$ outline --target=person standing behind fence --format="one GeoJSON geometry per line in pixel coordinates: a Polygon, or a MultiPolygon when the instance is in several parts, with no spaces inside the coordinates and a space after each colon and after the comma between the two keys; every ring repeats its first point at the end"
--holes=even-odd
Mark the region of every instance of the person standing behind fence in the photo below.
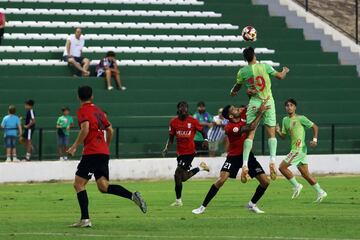
{"type": "Polygon", "coordinates": [[[4,33],[5,25],[6,20],[5,15],[4,13],[0,12],[0,45],[1,45],[4,33]]]}
{"type": "Polygon", "coordinates": [[[22,134],[22,129],[19,117],[16,114],[15,116],[16,110],[15,106],[11,105],[10,105],[8,109],[8,115],[3,118],[1,125],[2,128],[4,128],[4,139],[6,151],[6,162],[11,162],[11,160],[14,162],[19,162],[19,159],[17,158],[16,147],[16,138],[22,134]]]}
{"type": "Polygon", "coordinates": [[[57,121],[56,127],[57,129],[58,143],[59,161],[63,161],[68,159],[66,153],[68,144],[69,144],[70,129],[74,126],[74,122],[72,116],[68,115],[70,114],[70,110],[68,107],[64,107],[62,110],[63,115],[58,118],[57,121]]]}
{"type": "MultiPolygon", "coordinates": [[[[205,103],[201,100],[197,105],[197,110],[193,116],[193,118],[197,119],[203,127],[207,137],[208,129],[213,126],[212,125],[213,117],[206,110],[205,103]]],[[[208,148],[204,149],[203,149],[202,145],[203,147],[204,138],[203,138],[201,133],[197,132],[194,139],[195,144],[198,156],[203,156],[208,155],[208,148]]]]}
{"type": "Polygon", "coordinates": [[[213,117],[213,126],[209,129],[208,134],[208,138],[209,142],[208,147],[209,145],[209,156],[211,157],[215,157],[219,147],[219,143],[224,140],[224,145],[226,143],[224,139],[225,139],[225,131],[224,129],[228,122],[228,120],[223,117],[222,114],[222,108],[220,108],[217,115],[213,117]]]}
{"type": "Polygon", "coordinates": [[[25,108],[27,111],[26,115],[24,128],[25,128],[24,132],[22,137],[23,137],[24,142],[26,149],[26,154],[25,159],[22,160],[24,161],[30,161],[31,156],[33,147],[32,142],[32,138],[35,128],[35,114],[33,110],[33,107],[35,103],[34,100],[30,100],[32,99],[25,101],[25,108]]]}

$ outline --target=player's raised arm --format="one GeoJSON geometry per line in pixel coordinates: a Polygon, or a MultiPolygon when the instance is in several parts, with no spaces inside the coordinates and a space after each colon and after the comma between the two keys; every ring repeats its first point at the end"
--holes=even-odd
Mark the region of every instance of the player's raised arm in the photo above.
{"type": "Polygon", "coordinates": [[[80,126],[80,132],[79,132],[77,137],[74,143],[67,151],[68,154],[73,155],[74,155],[76,151],[78,146],[83,143],[83,142],[87,136],[89,132],[89,122],[87,121],[83,122],[82,122],[80,126]]]}
{"type": "Polygon", "coordinates": [[[277,79],[282,80],[286,78],[288,71],[289,73],[289,68],[285,67],[282,68],[284,69],[280,72],[276,72],[276,74],[274,75],[277,79]]]}
{"type": "Polygon", "coordinates": [[[230,93],[231,96],[236,96],[238,92],[241,88],[242,86],[242,84],[236,83],[231,90],[230,93]]]}

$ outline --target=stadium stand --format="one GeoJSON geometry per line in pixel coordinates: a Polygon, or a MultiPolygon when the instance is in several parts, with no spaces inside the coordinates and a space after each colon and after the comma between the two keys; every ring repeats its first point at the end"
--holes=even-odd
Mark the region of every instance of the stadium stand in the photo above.
{"type": "MultiPolygon", "coordinates": [[[[42,158],[56,158],[56,118],[62,106],[70,106],[73,115],[78,105],[75,88],[87,84],[95,87],[95,100],[108,114],[114,126],[119,128],[119,145],[120,157],[152,156],[158,157],[166,139],[168,121],[175,113],[176,103],[180,100],[188,100],[194,112],[196,101],[206,100],[208,110],[215,112],[221,106],[231,103],[247,103],[245,94],[236,99],[229,98],[229,91],[234,82],[238,68],[246,63],[242,59],[242,49],[249,45],[257,47],[257,58],[274,66],[288,66],[291,71],[286,81],[273,81],[273,92],[277,103],[278,121],[284,116],[283,101],[290,97],[298,99],[300,111],[321,125],[319,148],[311,153],[326,153],[331,151],[331,131],[335,131],[337,152],[360,152],[360,138],[353,133],[360,130],[359,124],[360,112],[359,107],[360,83],[355,67],[340,65],[337,54],[323,52],[319,42],[305,40],[301,29],[288,29],[283,17],[270,17],[266,6],[253,6],[250,0],[95,0],[9,0],[1,2],[1,10],[7,14],[7,25],[3,43],[0,47],[0,112],[5,114],[9,104],[15,104],[21,114],[23,101],[28,98],[36,100],[37,128],[44,128],[42,138],[39,140],[39,130],[35,135],[35,142],[43,141],[42,158]],[[129,90],[122,92],[105,90],[105,84],[101,78],[73,78],[70,70],[61,59],[66,39],[75,27],[81,27],[86,40],[85,52],[94,67],[108,49],[117,52],[122,80],[129,90]],[[248,24],[254,26],[258,32],[258,41],[250,43],[241,38],[241,29],[248,24]],[[330,124],[334,124],[340,124],[333,130],[330,124]]],[[[280,142],[279,153],[288,153],[287,143],[280,142]]],[[[256,152],[261,153],[262,144],[259,137],[256,143],[256,152]]],[[[115,154],[116,149],[113,145],[111,153],[115,154]]]]}

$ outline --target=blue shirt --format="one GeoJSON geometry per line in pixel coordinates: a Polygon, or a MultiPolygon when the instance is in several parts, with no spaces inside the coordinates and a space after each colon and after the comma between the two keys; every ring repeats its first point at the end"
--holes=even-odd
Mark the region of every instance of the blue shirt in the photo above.
{"type": "Polygon", "coordinates": [[[1,127],[5,129],[4,136],[14,136],[16,137],[18,133],[18,127],[20,124],[20,120],[18,116],[14,115],[8,115],[4,117],[1,124],[1,127]]]}

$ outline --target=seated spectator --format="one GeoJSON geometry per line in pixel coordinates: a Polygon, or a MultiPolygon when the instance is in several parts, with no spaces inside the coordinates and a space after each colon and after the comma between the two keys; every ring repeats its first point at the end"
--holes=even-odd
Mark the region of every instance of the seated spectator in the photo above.
{"type": "Polygon", "coordinates": [[[61,161],[67,160],[67,155],[66,153],[68,144],[69,144],[70,129],[74,126],[74,122],[72,117],[68,114],[70,114],[70,108],[66,107],[62,109],[62,116],[60,116],[57,120],[56,129],[57,127],[58,143],[58,148],[60,160],[61,161]]]}
{"type": "Polygon", "coordinates": [[[4,13],[0,12],[0,45],[1,45],[4,33],[5,25],[6,20],[5,15],[4,13]]]}
{"type": "Polygon", "coordinates": [[[90,73],[88,70],[90,63],[89,59],[83,57],[82,54],[82,50],[85,44],[85,40],[83,36],[82,35],[81,30],[80,28],[76,28],[74,35],[72,35],[67,39],[63,56],[63,60],[80,71],[82,76],[86,77],[90,75],[90,73]]]}
{"type": "Polygon", "coordinates": [[[215,157],[217,152],[219,148],[219,144],[220,142],[224,142],[225,148],[226,151],[226,143],[225,132],[224,127],[228,124],[228,120],[223,117],[222,114],[222,108],[220,108],[217,115],[213,117],[213,126],[209,129],[208,134],[208,138],[209,144],[208,142],[209,152],[209,156],[211,157],[215,157]]]}
{"type": "Polygon", "coordinates": [[[11,105],[10,105],[8,109],[8,115],[3,118],[1,125],[1,127],[5,129],[4,136],[5,140],[6,156],[6,162],[17,162],[21,161],[17,158],[16,147],[16,141],[17,137],[22,135],[22,129],[19,117],[16,114],[15,116],[16,110],[15,106],[11,105]]]}
{"type": "Polygon", "coordinates": [[[98,77],[104,77],[106,81],[107,87],[108,90],[112,90],[113,88],[111,84],[111,79],[113,76],[116,82],[116,83],[119,90],[126,90],[126,87],[122,85],[120,78],[120,74],[116,61],[116,56],[114,52],[113,51],[109,51],[108,53],[107,51],[106,57],[102,59],[96,68],[97,76],[98,77]]]}
{"type": "MultiPolygon", "coordinates": [[[[198,120],[203,127],[204,129],[204,133],[205,131],[206,135],[210,127],[212,127],[213,123],[212,124],[213,118],[210,113],[207,112],[206,109],[205,103],[201,101],[197,105],[197,111],[193,116],[194,118],[198,120]]],[[[201,156],[207,156],[208,154],[208,149],[204,150],[202,146],[204,141],[207,141],[207,139],[203,139],[201,132],[197,132],[195,136],[194,141],[198,155],[201,156]]]]}

